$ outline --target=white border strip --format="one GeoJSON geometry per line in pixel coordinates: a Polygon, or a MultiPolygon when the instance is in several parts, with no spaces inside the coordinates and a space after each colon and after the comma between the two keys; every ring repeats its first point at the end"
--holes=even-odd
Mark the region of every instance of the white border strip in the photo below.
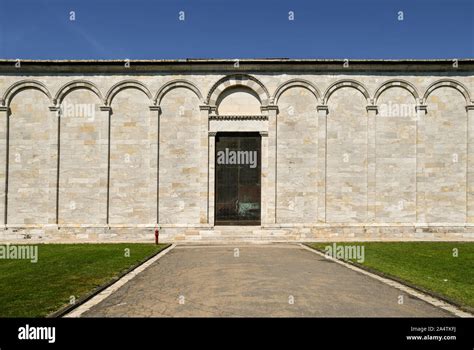
{"type": "Polygon", "coordinates": [[[82,314],[101,302],[124,285],[135,277],[170,251],[175,248],[176,244],[172,244],[172,245],[159,253],[155,256],[139,266],[121,278],[110,286],[93,297],[67,314],[63,316],[67,318],[80,317],[82,314]]]}
{"type": "Polygon", "coordinates": [[[373,278],[392,287],[396,288],[402,291],[426,302],[436,307],[440,308],[453,314],[459,317],[474,317],[474,315],[444,301],[421,292],[407,286],[403,284],[390,279],[386,278],[380,276],[340,260],[339,259],[329,258],[324,254],[303,244],[300,244],[300,248],[301,247],[307,250],[348,268],[355,271],[363,274],[373,278]]]}

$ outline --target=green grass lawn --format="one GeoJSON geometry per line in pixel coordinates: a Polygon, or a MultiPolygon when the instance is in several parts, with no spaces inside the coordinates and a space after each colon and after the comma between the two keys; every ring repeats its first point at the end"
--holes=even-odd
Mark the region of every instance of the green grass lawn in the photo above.
{"type": "MultiPolygon", "coordinates": [[[[357,242],[335,243],[337,244],[352,245],[365,245],[365,260],[361,265],[378,271],[390,277],[394,277],[449,299],[474,311],[474,243],[459,242],[357,242]],[[453,257],[453,248],[458,248],[458,257],[453,257]]],[[[321,250],[333,243],[312,243],[308,246],[321,250]]]]}
{"type": "Polygon", "coordinates": [[[12,260],[0,259],[0,317],[43,317],[69,304],[72,295],[77,299],[86,295],[98,287],[108,282],[121,273],[166,247],[168,245],[140,244],[125,244],[44,244],[38,245],[38,263],[32,263],[28,260],[12,260]]]}

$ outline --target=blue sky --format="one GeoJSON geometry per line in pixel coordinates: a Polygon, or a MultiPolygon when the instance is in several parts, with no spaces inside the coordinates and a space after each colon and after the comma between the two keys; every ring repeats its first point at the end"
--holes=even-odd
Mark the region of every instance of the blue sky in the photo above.
{"type": "Polygon", "coordinates": [[[206,58],[262,58],[267,57],[314,58],[474,58],[474,0],[227,0],[0,0],[0,58],[22,59],[141,59],[206,58]],[[179,11],[185,11],[185,21],[179,21],[179,11]],[[398,11],[403,11],[404,21],[398,21],[398,11]],[[294,21],[288,20],[289,10],[294,12],[294,21]],[[70,11],[75,11],[75,21],[70,21],[70,11]]]}

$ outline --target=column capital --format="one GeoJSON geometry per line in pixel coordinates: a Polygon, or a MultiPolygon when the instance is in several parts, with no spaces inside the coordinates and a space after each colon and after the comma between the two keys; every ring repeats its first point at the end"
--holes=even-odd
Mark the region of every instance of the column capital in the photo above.
{"type": "Polygon", "coordinates": [[[217,109],[217,106],[213,105],[208,105],[209,109],[209,113],[216,113],[217,109]]]}
{"type": "Polygon", "coordinates": [[[159,111],[157,112],[161,113],[161,107],[156,105],[151,105],[153,106],[149,106],[149,110],[152,111],[159,111]]]}
{"type": "Polygon", "coordinates": [[[210,112],[211,110],[211,106],[207,105],[200,105],[199,108],[202,111],[206,111],[210,112]]]}
{"type": "Polygon", "coordinates": [[[269,134],[268,131],[261,131],[258,133],[262,136],[260,137],[268,137],[269,134]]]}
{"type": "Polygon", "coordinates": [[[213,131],[209,131],[208,134],[209,137],[215,137],[217,133],[218,132],[213,131]]]}
{"type": "Polygon", "coordinates": [[[0,106],[0,112],[7,112],[9,109],[9,107],[5,106],[0,106]]]}
{"type": "Polygon", "coordinates": [[[318,105],[316,109],[319,115],[322,116],[326,116],[328,114],[329,110],[327,105],[318,105]]]}
{"type": "MultiPolygon", "coordinates": [[[[470,112],[474,111],[474,104],[468,104],[470,105],[466,105],[466,112],[472,111],[470,112]]],[[[473,113],[470,113],[473,117],[474,115],[473,113]]]]}
{"type": "Polygon", "coordinates": [[[278,112],[279,110],[278,106],[273,104],[268,104],[270,105],[261,106],[260,108],[262,112],[267,111],[274,111],[278,112]]]}
{"type": "Polygon", "coordinates": [[[375,112],[375,114],[378,114],[378,106],[376,105],[367,105],[366,107],[366,111],[368,112],[373,111],[371,112],[375,112]]]}
{"type": "Polygon", "coordinates": [[[427,111],[427,105],[423,105],[421,104],[416,106],[415,105],[415,110],[418,114],[418,112],[422,112],[423,111],[426,115],[427,111]]]}
{"type": "Polygon", "coordinates": [[[102,111],[106,111],[111,112],[112,110],[113,109],[109,106],[101,106],[98,108],[102,111]]]}
{"type": "Polygon", "coordinates": [[[48,107],[50,112],[53,112],[56,117],[60,118],[62,113],[62,109],[61,106],[59,106],[53,105],[48,107]]]}

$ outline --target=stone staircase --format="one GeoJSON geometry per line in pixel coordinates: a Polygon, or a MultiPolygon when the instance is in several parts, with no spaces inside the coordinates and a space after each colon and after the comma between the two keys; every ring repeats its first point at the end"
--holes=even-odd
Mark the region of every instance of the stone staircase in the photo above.
{"type": "Polygon", "coordinates": [[[220,243],[235,242],[253,242],[251,243],[280,242],[297,241],[299,238],[288,230],[280,229],[263,229],[259,226],[217,226],[212,229],[207,229],[199,230],[199,234],[185,235],[182,240],[185,242],[220,243]]]}

